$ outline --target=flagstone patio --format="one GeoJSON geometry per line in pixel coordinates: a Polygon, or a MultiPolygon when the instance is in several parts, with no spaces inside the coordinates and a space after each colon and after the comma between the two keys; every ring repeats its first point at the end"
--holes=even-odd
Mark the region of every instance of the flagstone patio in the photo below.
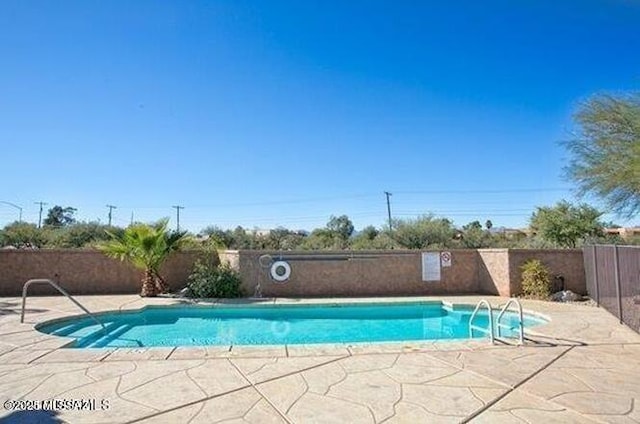
{"type": "MultiPolygon", "coordinates": [[[[584,423],[595,422],[640,423],[640,336],[600,308],[523,300],[524,309],[548,316],[550,323],[530,330],[526,346],[490,345],[484,341],[360,344],[346,345],[238,346],[78,349],[61,348],[68,340],[36,332],[35,323],[80,312],[64,297],[29,297],[25,324],[19,324],[20,298],[0,298],[0,399],[6,407],[0,411],[3,422],[119,423],[124,422],[159,423],[187,422],[194,423],[418,423],[482,422],[499,423],[584,423]],[[53,399],[96,399],[98,407],[91,411],[16,411],[6,401],[53,399]]],[[[151,304],[171,304],[179,301],[172,299],[142,299],[137,296],[88,296],[77,298],[92,311],[135,309],[151,304]]],[[[480,297],[446,297],[447,302],[475,304],[480,297]]],[[[321,300],[261,299],[263,303],[317,302],[321,300]]],[[[494,306],[505,302],[505,298],[487,297],[494,306]]],[[[322,299],[321,302],[342,302],[354,299],[322,299]]],[[[385,298],[365,301],[403,301],[385,298]]]]}

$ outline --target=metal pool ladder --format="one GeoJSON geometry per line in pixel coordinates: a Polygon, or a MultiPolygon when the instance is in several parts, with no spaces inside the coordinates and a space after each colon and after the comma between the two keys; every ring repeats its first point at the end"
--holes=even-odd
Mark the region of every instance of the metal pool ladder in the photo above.
{"type": "Polygon", "coordinates": [[[21,317],[20,322],[24,324],[24,319],[28,287],[33,284],[47,284],[51,286],[65,296],[76,305],[81,309],[91,318],[102,327],[102,329],[106,331],[106,328],[103,323],[96,318],[90,311],[76,300],[64,289],[59,285],[53,281],[49,279],[31,279],[26,282],[23,287],[22,294],[22,300],[21,317]]]}
{"type": "Polygon", "coordinates": [[[497,327],[498,337],[501,337],[501,329],[504,328],[511,329],[512,327],[506,324],[501,323],[501,319],[508,310],[513,303],[517,308],[518,315],[519,343],[521,345],[525,344],[524,343],[524,329],[523,312],[521,304],[518,299],[514,298],[510,298],[506,304],[502,308],[497,318],[497,327]]]}
{"type": "Polygon", "coordinates": [[[469,334],[471,338],[473,335],[473,329],[484,333],[489,334],[490,342],[493,345],[495,337],[494,334],[494,328],[493,321],[492,310],[491,306],[487,300],[481,299],[477,304],[470,318],[469,323],[469,334]],[[485,305],[488,311],[489,326],[488,329],[473,324],[473,321],[481,307],[481,306],[485,305]]]}

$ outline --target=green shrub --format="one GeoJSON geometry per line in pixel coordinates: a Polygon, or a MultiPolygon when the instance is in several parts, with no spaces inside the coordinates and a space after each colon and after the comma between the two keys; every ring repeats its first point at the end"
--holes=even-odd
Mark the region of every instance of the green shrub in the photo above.
{"type": "Polygon", "coordinates": [[[187,285],[191,292],[191,296],[199,298],[234,298],[243,296],[240,275],[236,270],[232,269],[229,263],[216,266],[209,262],[205,262],[199,260],[194,265],[193,271],[189,277],[187,285]]]}
{"type": "Polygon", "coordinates": [[[548,268],[539,260],[535,259],[527,260],[521,267],[522,275],[522,294],[526,297],[537,299],[548,299],[551,294],[551,281],[548,268]]]}

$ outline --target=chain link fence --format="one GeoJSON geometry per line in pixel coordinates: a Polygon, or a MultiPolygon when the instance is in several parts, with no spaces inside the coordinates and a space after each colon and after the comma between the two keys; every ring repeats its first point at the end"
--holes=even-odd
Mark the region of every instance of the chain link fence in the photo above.
{"type": "Polygon", "coordinates": [[[583,253],[588,294],[600,306],[619,318],[620,322],[624,323],[640,334],[640,246],[592,245],[584,247],[583,253]]]}

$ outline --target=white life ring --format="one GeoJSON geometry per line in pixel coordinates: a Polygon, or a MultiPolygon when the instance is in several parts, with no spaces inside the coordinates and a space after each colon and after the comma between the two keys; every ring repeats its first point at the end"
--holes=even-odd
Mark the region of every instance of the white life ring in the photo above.
{"type": "Polygon", "coordinates": [[[291,268],[289,264],[285,261],[275,261],[272,265],[270,269],[270,274],[272,279],[278,282],[283,282],[289,279],[291,272],[291,268]]]}

